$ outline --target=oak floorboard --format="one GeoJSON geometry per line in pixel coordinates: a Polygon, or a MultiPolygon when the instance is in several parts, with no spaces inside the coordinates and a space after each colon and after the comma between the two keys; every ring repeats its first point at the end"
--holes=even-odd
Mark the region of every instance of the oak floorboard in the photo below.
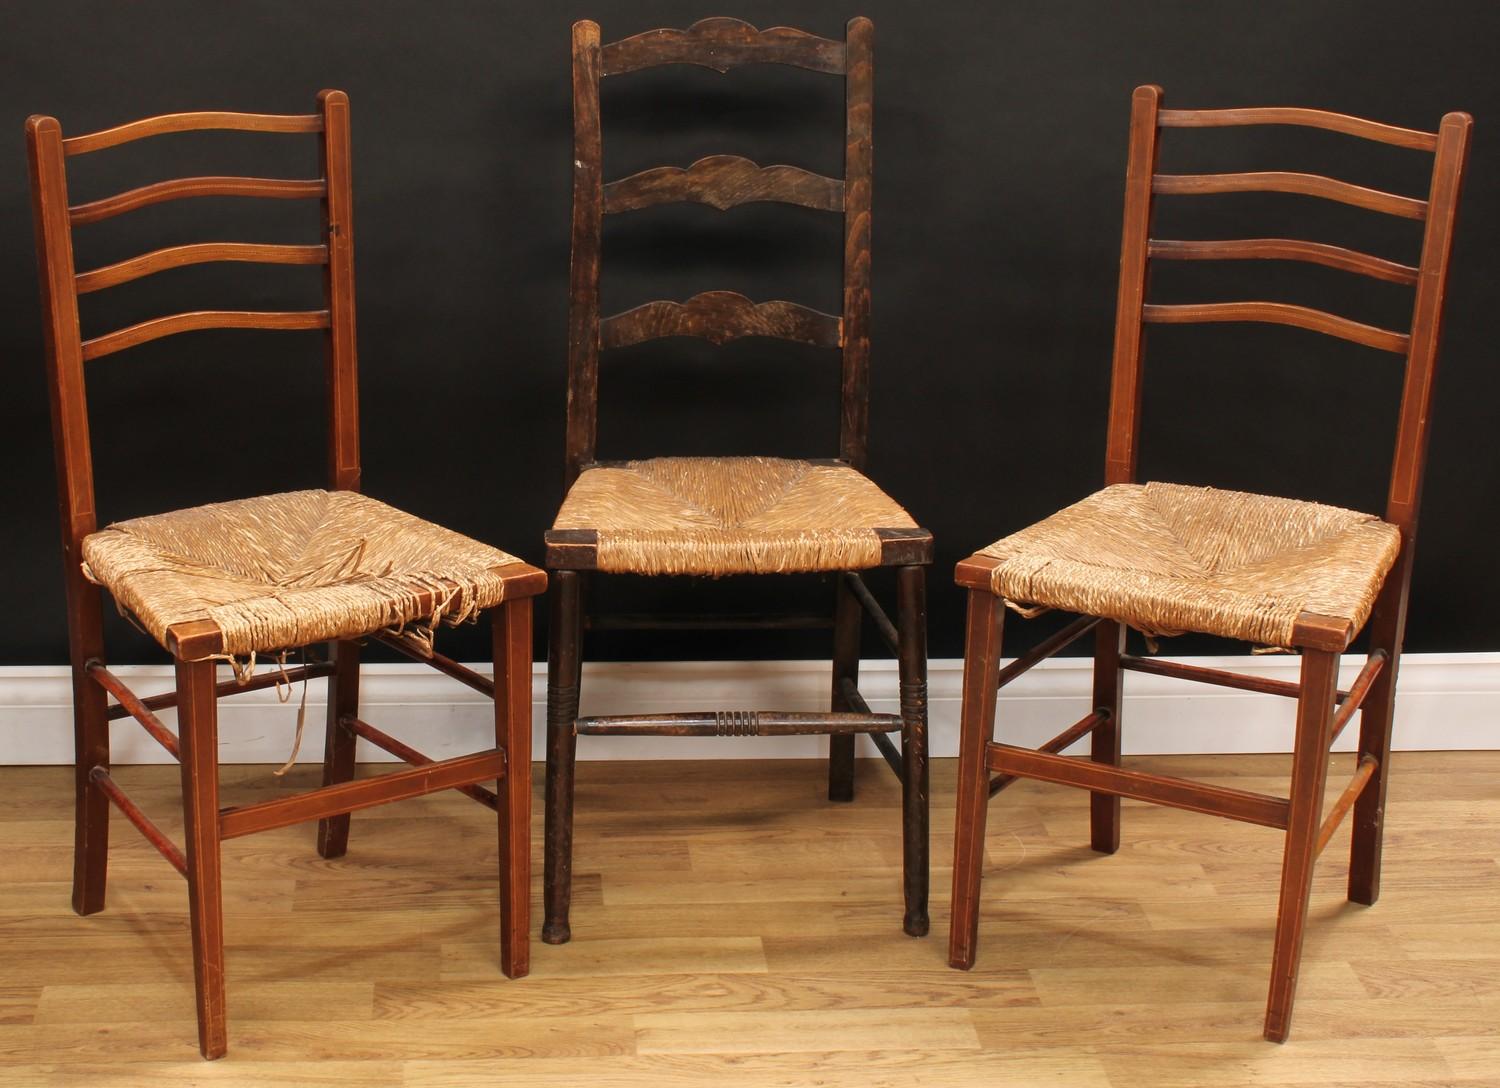
{"type": "MultiPolygon", "coordinates": [[[[0,767],[0,1087],[115,1088],[218,1084],[241,1088],[593,1088],[801,1088],[1031,1088],[1298,1088],[1476,1088],[1500,1080],[1500,753],[1398,753],[1390,789],[1384,893],[1374,908],[1346,903],[1347,828],[1332,841],[1316,872],[1293,1039],[1279,1048],[1260,1039],[1280,862],[1279,833],[1127,801],[1119,853],[1105,858],[1088,850],[1088,801],[1077,791],[1023,781],[990,806],[978,962],[966,973],[945,966],[955,766],[933,761],[932,936],[915,940],[900,932],[899,786],[879,760],[858,763],[854,804],[828,804],[822,761],[642,762],[580,765],[572,943],[532,946],[532,974],[511,982],[498,971],[498,898],[493,814],[452,791],[355,814],[348,855],[331,861],[316,856],[312,824],[234,840],[224,846],[229,1056],[209,1065],[197,1057],[184,883],[120,818],[115,820],[106,910],[83,919],[70,912],[71,770],[0,767]]],[[[1287,756],[1130,758],[1133,768],[1285,794],[1287,756]]],[[[170,836],[182,834],[175,767],[119,767],[118,779],[170,836]]],[[[319,769],[302,765],[281,781],[263,767],[224,767],[225,803],[264,801],[315,785],[319,769]]],[[[1352,760],[1340,754],[1329,782],[1334,796],[1352,760]]],[[[541,872],[539,787],[533,864],[541,872]]]]}

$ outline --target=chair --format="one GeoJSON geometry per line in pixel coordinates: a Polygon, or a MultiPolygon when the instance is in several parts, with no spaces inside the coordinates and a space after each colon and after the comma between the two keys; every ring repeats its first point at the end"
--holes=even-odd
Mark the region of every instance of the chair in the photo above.
{"type": "MultiPolygon", "coordinates": [[[[66,139],[54,118],[35,116],[26,121],[62,521],[76,743],[76,824],[73,909],[84,916],[103,909],[111,802],[188,881],[200,1050],[206,1059],[221,1056],[227,1047],[220,865],[222,840],[317,819],[319,854],[332,859],[346,852],[351,810],[457,788],[499,813],[502,971],[514,978],[528,973],[531,597],[544,590],[545,574],[509,555],[360,495],[348,98],[341,91],[324,91],[311,115],[267,115],[204,112],[164,115],[66,139]],[[97,528],[83,364],[169,334],[204,328],[322,329],[327,365],[330,489],[277,494],[171,512],[97,528]],[[219,807],[216,698],[277,683],[328,676],[327,744],[321,789],[246,805],[219,807]],[[158,135],[201,130],[317,135],[322,177],[304,180],[212,176],[164,181],[100,200],[69,205],[65,159],[158,135]],[[86,272],[74,273],[73,229],[155,203],[190,196],[317,198],[322,208],[322,238],[309,246],[212,243],[173,246],[86,272]],[[80,333],[78,297],[160,271],[210,261],[249,261],[274,265],[323,265],[323,306],[303,312],[206,311],[164,316],[85,340],[80,333]],[[360,639],[381,640],[495,697],[495,749],[435,762],[358,718],[360,639]],[[121,790],[110,773],[109,722],[126,715],[135,718],[181,765],[186,841],[181,850],[121,790]],[[94,582],[175,658],[175,691],[138,697],[105,663],[100,596],[94,582]],[[477,619],[484,612],[493,626],[494,682],[428,650],[437,623],[477,619]],[[251,678],[255,656],[328,641],[331,659],[251,678]],[[381,777],[353,780],[356,740],[361,737],[413,766],[381,777]],[[237,679],[216,683],[216,664],[233,662],[237,679]],[[154,712],[177,709],[175,736],[154,712]],[[498,779],[498,793],[476,784],[498,779]]],[[[183,456],[203,456],[202,436],[183,426],[183,456]]]]}
{"type": "Polygon", "coordinates": [[[872,24],[861,17],[849,22],[844,42],[784,27],[757,30],[738,20],[714,17],[684,29],[661,29],[602,45],[598,25],[583,20],[573,26],[574,176],[565,499],[546,541],[546,563],[555,582],[550,625],[544,942],[568,941],[575,756],[578,735],[723,736],[830,735],[829,798],[852,801],[855,736],[868,734],[901,779],[903,792],[905,932],[919,937],[927,932],[927,795],[924,565],[931,562],[931,535],[862,473],[866,458],[868,407],[872,24]],[[670,335],[700,337],[717,344],[745,336],[773,337],[841,351],[842,364],[841,455],[835,460],[809,461],[762,457],[665,457],[608,464],[595,460],[599,352],[670,335]],[[604,184],[599,113],[599,80],[661,65],[694,64],[723,71],[753,63],[783,64],[844,77],[846,90],[845,178],[828,178],[788,165],[761,167],[739,156],[715,155],[681,168],[666,165],[604,184]],[[687,200],[723,209],[765,200],[843,214],[845,239],[843,314],[832,316],[786,301],[753,302],[738,293],[709,290],[683,302],[655,301],[603,319],[598,315],[602,216],[687,200]],[[833,627],[831,713],[719,712],[578,718],[582,630],[640,628],[707,629],[833,627]],[[595,573],[708,576],[780,574],[823,571],[836,575],[832,616],[584,616],[583,583],[595,573]],[[856,686],[863,612],[869,614],[900,663],[901,714],[872,714],[856,686]],[[883,612],[858,572],[895,566],[899,609],[894,624],[883,612]],[[886,734],[901,731],[900,752],[886,734]]]}
{"type": "Polygon", "coordinates": [[[1287,1038],[1315,859],[1346,815],[1355,813],[1348,894],[1355,903],[1374,904],[1379,890],[1382,833],[1396,676],[1402,642],[1437,348],[1456,207],[1472,121],[1463,113],[1447,114],[1435,135],[1307,108],[1165,110],[1157,86],[1134,91],[1104,490],[975,554],[957,565],[957,582],[969,590],[949,959],[954,967],[969,968],[975,959],[987,799],[1021,777],[1090,789],[1091,846],[1112,854],[1119,845],[1119,798],[1127,797],[1285,830],[1286,837],[1265,1038],[1279,1042],[1287,1038]],[[1156,482],[1136,483],[1143,323],[1225,322],[1272,322],[1317,331],[1405,357],[1405,379],[1385,519],[1315,503],[1156,482]],[[1289,799],[1120,768],[1121,677],[1127,669],[1294,698],[1298,707],[1289,799]],[[1240,125],[1305,125],[1435,155],[1429,196],[1419,201],[1315,175],[1277,172],[1181,176],[1156,173],[1159,130],[1240,125]],[[1154,195],[1276,190],[1321,197],[1424,222],[1420,263],[1412,266],[1321,243],[1282,239],[1162,241],[1150,236],[1154,195]],[[1265,258],[1304,261],[1417,288],[1409,332],[1389,331],[1301,306],[1263,301],[1172,305],[1145,302],[1149,261],[1265,258]],[[993,741],[997,689],[1092,630],[1095,638],[1092,712],[1036,751],[993,741]],[[1126,654],[1122,637],[1127,626],[1155,635],[1191,631],[1301,651],[1300,684],[1126,654]],[[1058,609],[1083,615],[1005,668],[1000,667],[1003,605],[1058,609]],[[1357,772],[1324,817],[1322,809],[1330,745],[1362,707],[1357,772]],[[1347,690],[1337,688],[1339,656],[1370,619],[1369,657],[1347,690]],[[1085,736],[1091,740],[1088,759],[1060,754],[1085,736]]]}

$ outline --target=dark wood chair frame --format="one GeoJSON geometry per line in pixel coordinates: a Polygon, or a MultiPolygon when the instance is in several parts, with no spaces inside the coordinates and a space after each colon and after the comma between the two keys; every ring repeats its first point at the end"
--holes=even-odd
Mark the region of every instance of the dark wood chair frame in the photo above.
{"type": "MultiPolygon", "coordinates": [[[[686,30],[660,29],[602,45],[597,24],[583,20],[573,27],[574,183],[565,487],[595,463],[599,351],[665,336],[696,336],[718,343],[745,336],[771,336],[842,351],[841,456],[833,462],[864,470],[867,449],[870,296],[869,283],[873,24],[866,18],[851,19],[844,42],[785,28],[758,31],[737,19],[704,19],[686,30]],[[668,64],[693,64],[721,71],[752,63],[776,63],[846,77],[846,154],[844,179],[827,178],[788,165],[761,167],[742,157],[721,155],[700,160],[688,168],[660,167],[604,184],[599,109],[601,78],[668,64]],[[663,203],[697,201],[723,210],[751,201],[771,201],[842,213],[845,225],[843,313],[836,317],[787,302],[754,303],[735,292],[709,291],[682,303],[657,301],[600,319],[599,286],[602,216],[663,203]]],[[[833,615],[587,616],[583,583],[596,568],[596,536],[592,530],[556,530],[546,533],[546,564],[554,581],[550,625],[544,942],[568,941],[576,742],[579,735],[740,736],[830,735],[829,799],[852,801],[856,734],[867,734],[903,783],[904,931],[918,937],[928,931],[928,807],[925,570],[932,557],[932,535],[923,529],[881,529],[882,566],[896,567],[898,611],[893,623],[856,571],[837,577],[833,615]],[[811,628],[833,628],[832,711],[828,713],[719,712],[578,718],[582,636],[585,630],[811,628]],[[856,686],[864,614],[899,660],[901,714],[873,714],[856,686]],[[886,734],[901,731],[900,751],[886,734]]]]}
{"type": "Polygon", "coordinates": [[[352,810],[456,788],[498,812],[502,970],[512,978],[529,970],[531,598],[546,586],[545,573],[520,562],[504,566],[505,601],[491,611],[494,681],[436,654],[428,660],[409,639],[372,632],[372,636],[494,698],[496,748],[437,763],[358,718],[360,642],[343,639],[330,644],[330,659],[238,681],[217,682],[215,659],[223,646],[218,626],[206,619],[170,627],[167,648],[175,658],[176,690],[141,698],[107,668],[102,633],[102,593],[82,574],[81,544],[97,528],[83,363],[165,335],[201,328],[322,329],[325,337],[331,488],[358,491],[360,480],[353,272],[353,231],[348,98],[342,91],[323,91],[311,115],[274,115],[204,112],[164,115],[65,139],[56,119],[35,115],[26,124],[40,275],[62,531],[75,723],[76,836],[72,904],[78,914],[91,915],[104,907],[111,802],[188,882],[200,1050],[209,1059],[227,1049],[220,859],[223,839],[318,819],[318,852],[327,859],[346,853],[352,810]],[[326,676],[330,681],[323,788],[293,796],[220,808],[218,775],[217,698],[274,684],[326,676]],[[319,137],[321,177],[305,180],[210,176],[163,181],[89,203],[69,205],[65,159],[156,135],[201,130],[315,134],[319,137]],[[324,240],[315,246],[212,243],[173,246],[91,271],[74,272],[72,228],[166,200],[197,196],[320,199],[324,240]],[[78,296],[160,271],[210,260],[323,266],[323,309],[303,312],[202,311],[157,318],[86,340],[80,333],[78,296]],[[180,850],[122,790],[110,773],[109,722],[128,715],[181,764],[186,843],[180,850]],[[356,741],[361,737],[413,766],[375,778],[354,780],[356,741]],[[176,707],[179,731],[174,735],[155,711],[176,707]],[[497,792],[475,784],[497,779],[497,792]]]}
{"type": "Polygon", "coordinates": [[[1466,113],[1448,113],[1435,133],[1398,128],[1330,112],[1297,108],[1165,110],[1160,87],[1144,86],[1134,92],[1106,463],[1107,484],[1136,480],[1144,323],[1248,321],[1281,323],[1328,334],[1405,356],[1405,378],[1385,520],[1400,528],[1402,548],[1372,610],[1368,659],[1347,691],[1337,688],[1339,657],[1358,633],[1346,620],[1303,612],[1292,643],[1302,653],[1301,680],[1296,684],[1127,654],[1121,623],[1083,615],[1012,664],[1001,667],[1002,600],[989,590],[994,561],[977,555],[957,565],[956,581],[969,590],[949,959],[953,967],[970,968],[975,960],[987,800],[1021,777],[1091,790],[1091,847],[1105,854],[1118,849],[1121,796],[1282,829],[1287,833],[1264,1037],[1280,1043],[1288,1034],[1315,861],[1347,814],[1354,812],[1348,898],[1372,905],[1378,896],[1395,686],[1405,623],[1442,312],[1456,212],[1472,121],[1466,113]],[[1125,669],[1293,698],[1298,702],[1289,799],[1120,768],[1121,683],[1125,669]],[[1268,124],[1313,127],[1434,154],[1430,193],[1424,202],[1320,176],[1277,172],[1169,176],[1155,172],[1160,129],[1268,124]],[[1317,196],[1425,222],[1420,262],[1416,267],[1321,243],[1283,239],[1176,241],[1150,237],[1154,195],[1240,192],[1277,191],[1317,196]],[[1160,305],[1145,302],[1148,266],[1151,259],[1277,259],[1306,261],[1416,287],[1410,332],[1391,332],[1303,306],[1269,302],[1160,305]],[[1095,636],[1093,711],[1036,751],[993,741],[997,690],[1092,630],[1095,636]],[[1322,812],[1330,746],[1359,709],[1361,721],[1356,774],[1324,816],[1322,812]],[[1087,759],[1060,753],[1087,735],[1092,748],[1087,759]]]}

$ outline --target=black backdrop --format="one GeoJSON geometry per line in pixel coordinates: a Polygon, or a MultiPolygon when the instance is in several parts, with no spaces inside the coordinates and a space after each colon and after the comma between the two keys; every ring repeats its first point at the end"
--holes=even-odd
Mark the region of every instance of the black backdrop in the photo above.
{"type": "MultiPolygon", "coordinates": [[[[1494,648],[1496,503],[1496,204],[1500,4],[1093,2],[638,3],[10,3],[0,42],[0,98],[13,139],[0,164],[0,427],[4,436],[0,663],[66,659],[50,448],[22,134],[26,114],[52,112],[72,134],[155,113],[199,108],[305,113],[320,86],[346,88],[353,106],[365,490],[533,560],[560,493],[570,184],[569,23],[585,15],[601,22],[606,40],[719,13],[837,36],[851,14],[876,22],[872,474],[938,536],[930,594],[933,656],[960,653],[962,598],[949,579],[956,559],[1099,485],[1129,97],[1138,82],[1162,83],[1169,106],[1314,105],[1432,130],[1447,108],[1473,112],[1478,132],[1460,224],[1408,647],[1428,651],[1494,648]]],[[[1287,328],[1203,325],[1152,332],[1143,468],[1148,477],[1268,491],[1380,510],[1400,382],[1396,357],[1287,328]]],[[[316,333],[195,332],[91,364],[89,375],[101,520],[323,482],[322,382],[316,333]]],[[[833,354],[752,340],[726,347],[672,340],[605,359],[600,453],[835,453],[837,364],[833,354]]],[[[719,74],[680,67],[605,82],[606,177],[722,151],[841,172],[841,87],[837,79],[770,67],[719,74]]],[[[719,286],[838,310],[839,222],[818,213],[761,204],[725,213],[694,207],[637,212],[606,225],[605,311],[719,286]]],[[[1421,196],[1423,155],[1306,130],[1167,133],[1166,169],[1310,169],[1421,196]]],[[[170,175],[242,172],[306,176],[314,161],[306,137],[170,136],[75,161],[75,201],[170,175]]],[[[198,201],[161,205],[80,233],[79,268],[185,240],[313,240],[315,210],[292,202],[198,201]]],[[[85,335],[185,307],[294,308],[316,296],[316,270],[199,266],[85,299],[85,335]]],[[[1161,236],[1235,234],[1229,213],[1264,213],[1259,232],[1312,236],[1414,261],[1418,226],[1301,197],[1187,197],[1164,203],[1161,236]]],[[[1165,268],[1153,286],[1157,299],[1268,297],[1314,303],[1398,328],[1409,313],[1409,292],[1320,268],[1260,266],[1165,268]]],[[[826,589],[780,581],[633,584],[617,578],[600,596],[641,606],[767,604],[826,589]]],[[[599,646],[607,656],[819,656],[820,640],[744,636],[599,646]]],[[[158,660],[142,637],[115,622],[115,659],[158,660]]],[[[467,630],[444,645],[462,659],[482,656],[483,642],[467,630]]],[[[1048,628],[1015,623],[1012,650],[1048,628]]]]}

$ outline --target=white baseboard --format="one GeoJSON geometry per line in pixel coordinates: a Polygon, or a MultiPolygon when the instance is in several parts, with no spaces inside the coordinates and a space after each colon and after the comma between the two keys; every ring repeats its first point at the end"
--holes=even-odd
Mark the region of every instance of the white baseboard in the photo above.
{"type": "MultiPolygon", "coordinates": [[[[734,709],[826,710],[830,665],[814,661],[602,663],[585,666],[583,713],[734,709]]],[[[1291,749],[1292,701],[1132,672],[1127,676],[1123,742],[1127,753],[1283,752],[1291,749]]],[[[1500,653],[1409,654],[1402,659],[1394,745],[1403,750],[1500,749],[1500,653]]],[[[362,680],[361,716],[437,759],[476,750],[493,743],[489,703],[470,690],[420,664],[366,665],[362,680]]],[[[70,681],[65,666],[0,667],[0,766],[72,763],[70,681]]],[[[1039,744],[1085,714],[1090,686],[1089,659],[1054,657],[1006,688],[999,705],[997,736],[1023,744],[1039,744]]],[[[825,755],[828,741],[820,737],[764,738],[589,738],[579,741],[581,759],[799,758],[825,755]]],[[[300,688],[287,706],[270,689],[225,699],[220,705],[221,761],[235,763],[276,763],[286,759],[291,745],[300,688]]],[[[962,663],[954,658],[930,662],[931,751],[938,757],[956,755],[962,663]]],[[[1279,655],[1180,659],[1295,682],[1298,658],[1279,655]]],[[[897,710],[895,663],[880,659],[862,664],[860,688],[876,711],[897,710]]],[[[113,759],[119,763],[158,763],[170,758],[127,718],[113,732],[113,759]]],[[[322,760],[324,681],[314,681],[309,689],[307,727],[299,761],[322,760]]],[[[166,689],[172,680],[167,666],[122,666],[115,670],[142,694],[166,689]]],[[[538,665],[533,684],[534,755],[542,757],[545,714],[545,667],[538,665]]],[[[390,758],[361,742],[360,760],[390,758]]],[[[1343,681],[1351,679],[1361,662],[1352,656],[1345,661],[1343,681]]],[[[1348,729],[1337,750],[1352,749],[1357,729],[1348,729]]],[[[877,754],[867,738],[860,738],[862,756],[877,754]]]]}

